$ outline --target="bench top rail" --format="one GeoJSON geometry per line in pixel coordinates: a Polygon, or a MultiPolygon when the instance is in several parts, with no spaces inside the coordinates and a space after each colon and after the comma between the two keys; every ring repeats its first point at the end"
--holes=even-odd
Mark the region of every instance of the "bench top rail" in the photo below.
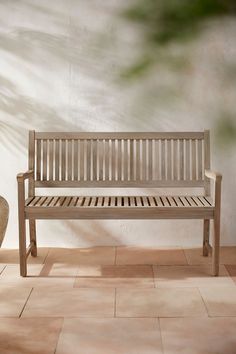
{"type": "Polygon", "coordinates": [[[137,187],[208,187],[208,181],[204,179],[204,170],[210,168],[209,131],[199,132],[133,132],[111,132],[78,132],[39,132],[29,131],[29,168],[35,170],[35,178],[34,187],[137,187]]]}

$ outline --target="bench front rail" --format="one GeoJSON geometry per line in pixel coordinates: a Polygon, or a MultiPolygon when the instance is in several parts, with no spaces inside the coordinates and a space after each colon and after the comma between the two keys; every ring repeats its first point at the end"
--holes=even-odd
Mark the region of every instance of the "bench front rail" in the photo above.
{"type": "Polygon", "coordinates": [[[210,154],[209,131],[199,132],[153,133],[66,133],[60,132],[48,133],[29,131],[29,171],[17,175],[18,185],[19,229],[20,269],[22,277],[27,275],[27,255],[37,256],[36,231],[36,219],[203,219],[203,255],[207,256],[211,247],[209,241],[209,229],[210,219],[214,220],[214,233],[212,239],[212,255],[213,275],[218,275],[219,267],[221,175],[210,171],[210,154]],[[68,188],[131,188],[140,189],[140,194],[132,195],[123,193],[123,195],[87,196],[76,193],[72,196],[44,196],[35,194],[36,188],[68,188]],[[202,188],[203,192],[201,195],[181,193],[177,195],[171,193],[171,188],[186,189],[202,188]],[[169,190],[169,195],[161,195],[155,192],[144,195],[143,188],[165,188],[169,190]],[[29,219],[30,243],[26,249],[26,219],[29,219]],[[29,182],[28,195],[25,195],[25,179],[29,182]],[[213,181],[214,186],[211,192],[210,180],[213,181]]]}

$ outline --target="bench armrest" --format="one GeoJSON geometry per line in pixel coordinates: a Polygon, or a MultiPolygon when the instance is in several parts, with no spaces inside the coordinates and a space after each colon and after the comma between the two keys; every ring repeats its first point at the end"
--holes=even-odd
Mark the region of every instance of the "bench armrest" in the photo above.
{"type": "Polygon", "coordinates": [[[221,182],[220,181],[222,180],[222,175],[220,173],[212,171],[213,170],[205,170],[205,176],[215,181],[221,182]]]}
{"type": "Polygon", "coordinates": [[[213,194],[214,200],[215,208],[219,210],[217,211],[220,211],[221,199],[221,187],[222,175],[219,173],[209,170],[205,170],[205,176],[208,178],[212,179],[214,182],[214,196],[213,194]]]}
{"type": "Polygon", "coordinates": [[[26,179],[33,178],[34,174],[34,171],[33,170],[30,170],[26,171],[27,172],[17,174],[17,181],[20,182],[24,182],[26,179]]]}
{"type": "Polygon", "coordinates": [[[34,175],[34,171],[33,170],[29,170],[23,173],[19,173],[17,176],[18,188],[18,201],[19,209],[24,207],[25,199],[25,180],[29,179],[33,179],[34,175]]]}

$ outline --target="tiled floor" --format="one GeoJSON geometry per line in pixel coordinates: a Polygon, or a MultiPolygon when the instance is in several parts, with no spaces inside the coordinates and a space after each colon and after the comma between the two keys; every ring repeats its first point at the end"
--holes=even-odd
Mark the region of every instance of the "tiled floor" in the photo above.
{"type": "Polygon", "coordinates": [[[29,277],[23,278],[19,277],[18,256],[17,251],[0,249],[0,354],[144,354],[236,354],[236,247],[223,247],[219,277],[211,277],[210,258],[201,257],[201,249],[161,248],[154,248],[121,247],[99,247],[83,249],[39,249],[39,257],[29,259],[28,271],[29,277]]]}

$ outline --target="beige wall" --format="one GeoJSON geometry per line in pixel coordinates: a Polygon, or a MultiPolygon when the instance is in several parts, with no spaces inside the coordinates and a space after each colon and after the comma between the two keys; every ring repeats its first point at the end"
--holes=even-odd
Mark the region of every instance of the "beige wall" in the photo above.
{"type": "MultiPolygon", "coordinates": [[[[17,217],[16,172],[27,170],[27,133],[28,129],[43,130],[132,131],[150,130],[155,131],[201,130],[209,127],[212,132],[212,155],[213,167],[223,173],[222,244],[236,244],[235,207],[236,194],[235,190],[236,163],[235,148],[228,149],[218,148],[214,136],[215,120],[226,111],[235,112],[236,95],[232,85],[231,74],[227,77],[225,68],[229,67],[235,63],[236,55],[235,36],[236,32],[236,23],[225,19],[218,23],[211,23],[199,38],[185,46],[186,62],[182,69],[174,70],[162,64],[148,75],[146,79],[124,84],[118,79],[121,68],[131,62],[139,52],[140,34],[138,28],[132,27],[116,15],[126,2],[111,0],[61,0],[53,1],[39,0],[1,0],[0,5],[0,153],[1,168],[0,179],[0,194],[6,197],[10,205],[10,217],[8,230],[4,243],[5,247],[17,247],[17,217]]],[[[202,223],[197,221],[47,221],[39,221],[38,226],[39,245],[80,246],[118,244],[158,245],[201,245],[202,223]]],[[[177,54],[183,50],[177,46],[173,46],[172,51],[177,54]]]]}

